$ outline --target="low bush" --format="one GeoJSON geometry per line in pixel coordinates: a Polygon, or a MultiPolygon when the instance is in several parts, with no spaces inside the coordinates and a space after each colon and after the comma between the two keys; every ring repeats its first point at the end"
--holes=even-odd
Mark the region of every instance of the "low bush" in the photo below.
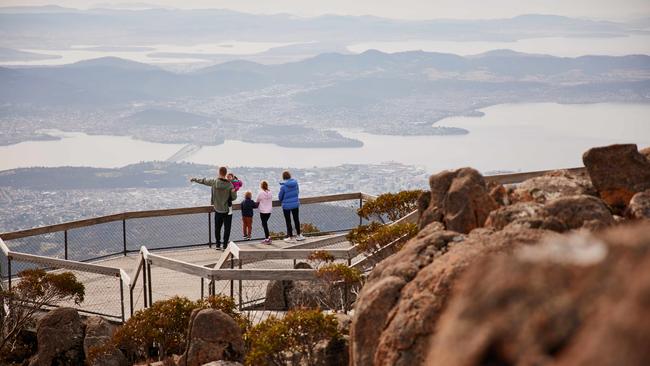
{"type": "Polygon", "coordinates": [[[351,243],[358,246],[359,250],[365,254],[369,258],[374,258],[375,263],[383,258],[387,254],[393,253],[392,251],[400,249],[401,245],[417,234],[418,230],[417,225],[412,223],[404,223],[389,225],[384,225],[374,222],[368,225],[362,225],[352,230],[348,233],[347,238],[351,243]],[[382,248],[396,241],[397,242],[393,250],[383,254],[381,252],[382,248]]]}
{"type": "Polygon", "coordinates": [[[242,331],[246,331],[249,327],[249,321],[236,311],[235,303],[231,298],[221,295],[216,295],[202,300],[192,301],[186,298],[177,296],[167,300],[157,301],[150,307],[137,312],[121,327],[115,333],[113,341],[119,348],[123,350],[132,361],[139,360],[144,360],[152,357],[161,358],[175,354],[181,354],[185,349],[187,331],[191,314],[194,309],[203,309],[212,308],[220,310],[229,315],[242,327],[242,331]]]}
{"type": "Polygon", "coordinates": [[[337,327],[336,318],[332,315],[327,315],[318,310],[297,309],[288,312],[283,319],[271,317],[250,329],[246,336],[249,346],[249,350],[244,363],[250,366],[282,366],[293,364],[312,366],[317,364],[315,350],[318,343],[322,341],[329,341],[343,337],[337,327]]]}
{"type": "Polygon", "coordinates": [[[422,190],[411,190],[395,193],[387,193],[379,195],[375,200],[365,202],[361,208],[357,212],[360,217],[369,220],[374,217],[378,219],[382,222],[385,222],[384,217],[386,217],[391,221],[395,221],[403,217],[416,210],[418,197],[422,194],[422,190]]]}
{"type": "Polygon", "coordinates": [[[62,303],[71,301],[78,305],[84,301],[85,289],[84,284],[78,281],[72,272],[53,273],[40,269],[31,269],[18,272],[18,280],[11,290],[0,290],[0,302],[4,307],[1,311],[2,315],[0,323],[0,361],[10,358],[15,350],[26,348],[18,343],[23,339],[23,331],[28,327],[33,325],[35,314],[39,312],[47,305],[58,305],[62,303]]]}

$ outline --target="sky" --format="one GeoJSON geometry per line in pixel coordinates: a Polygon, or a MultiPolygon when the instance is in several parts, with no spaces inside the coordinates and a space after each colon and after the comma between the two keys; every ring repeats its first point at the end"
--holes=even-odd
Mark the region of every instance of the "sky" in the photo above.
{"type": "Polygon", "coordinates": [[[322,0],[318,1],[308,0],[148,0],[140,2],[121,2],[77,0],[0,0],[0,6],[18,6],[55,5],[85,9],[91,7],[126,4],[149,4],[161,7],[186,8],[217,8],[228,9],[251,13],[288,13],[303,16],[315,16],[325,14],[370,15],[392,18],[415,19],[453,18],[462,19],[481,19],[510,17],[522,14],[538,13],[597,19],[622,20],[650,17],[650,0],[470,0],[400,0],[396,1],[380,0],[322,0]]]}

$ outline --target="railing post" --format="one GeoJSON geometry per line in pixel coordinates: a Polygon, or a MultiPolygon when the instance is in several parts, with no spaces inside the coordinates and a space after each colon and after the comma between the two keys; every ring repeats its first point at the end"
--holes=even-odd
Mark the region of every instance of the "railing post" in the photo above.
{"type": "MultiPolygon", "coordinates": [[[[239,310],[242,311],[242,306],[243,302],[242,297],[242,280],[240,276],[239,283],[239,310]]],[[[238,260],[239,264],[239,268],[241,271],[242,267],[242,260],[240,259],[238,260]]]]}
{"type": "Polygon", "coordinates": [[[124,219],[122,220],[123,242],[123,253],[125,257],[127,254],[127,250],[126,231],[126,220],[124,219]]]}
{"type": "Polygon", "coordinates": [[[201,277],[200,294],[200,298],[203,299],[204,297],[204,279],[205,278],[201,277]]]}
{"type": "Polygon", "coordinates": [[[129,287],[129,292],[130,310],[130,316],[133,316],[134,311],[134,307],[133,296],[134,287],[135,286],[131,285],[129,287]]]}
{"type": "MultiPolygon", "coordinates": [[[[361,196],[359,199],[359,209],[361,209],[363,205],[363,199],[361,196]]],[[[363,222],[362,219],[361,215],[359,215],[359,226],[361,226],[363,222]]]]}
{"type": "MultiPolygon", "coordinates": [[[[234,301],[234,281],[232,278],[230,281],[230,295],[232,300],[234,301]]],[[[230,264],[231,264],[230,268],[233,269],[234,269],[234,257],[232,254],[228,254],[230,255],[230,264]]]]}
{"type": "Polygon", "coordinates": [[[118,276],[118,279],[120,283],[120,292],[121,312],[121,318],[123,324],[125,321],[125,312],[124,303],[123,282],[121,276],[118,276]]]}
{"type": "Polygon", "coordinates": [[[12,277],[11,260],[11,256],[7,256],[7,260],[8,264],[7,269],[8,267],[8,290],[11,291],[12,285],[12,277]]]}
{"type": "Polygon", "coordinates": [[[147,295],[148,291],[147,286],[147,277],[146,262],[144,258],[145,257],[142,257],[141,262],[143,274],[142,279],[143,290],[144,304],[144,308],[148,308],[148,302],[147,295]]]}
{"type": "Polygon", "coordinates": [[[149,303],[150,307],[153,303],[152,292],[152,281],[151,268],[151,264],[150,264],[147,259],[145,262],[148,273],[148,285],[149,299],[149,303]]]}
{"type": "Polygon", "coordinates": [[[209,239],[208,244],[211,249],[212,239],[212,221],[211,212],[208,212],[208,235],[209,239]]]}
{"type": "Polygon", "coordinates": [[[64,232],[64,259],[68,260],[68,232],[66,229],[64,232]]]}

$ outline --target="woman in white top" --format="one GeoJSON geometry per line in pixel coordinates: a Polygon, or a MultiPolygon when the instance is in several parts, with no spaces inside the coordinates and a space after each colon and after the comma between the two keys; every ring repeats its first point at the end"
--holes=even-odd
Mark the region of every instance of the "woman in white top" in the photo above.
{"type": "Polygon", "coordinates": [[[272,209],[272,203],[273,197],[268,187],[268,181],[262,181],[260,185],[261,191],[258,193],[256,201],[265,235],[265,239],[261,243],[267,244],[271,244],[272,240],[271,239],[270,232],[268,226],[268,221],[271,215],[272,209]]]}

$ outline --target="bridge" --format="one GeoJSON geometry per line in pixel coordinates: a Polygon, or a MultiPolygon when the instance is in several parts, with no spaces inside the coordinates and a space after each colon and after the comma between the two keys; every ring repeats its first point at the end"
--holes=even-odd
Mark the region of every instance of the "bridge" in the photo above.
{"type": "MultiPolygon", "coordinates": [[[[5,288],[11,288],[20,278],[16,275],[24,269],[41,268],[51,271],[70,271],[85,285],[86,293],[84,302],[79,305],[62,304],[76,308],[83,313],[99,315],[117,321],[125,321],[136,311],[147,307],[156,301],[180,295],[195,300],[214,294],[222,294],[232,298],[241,311],[247,311],[254,322],[275,313],[261,310],[269,281],[278,280],[316,280],[315,269],[295,269],[294,265],[299,261],[306,261],[310,254],[318,250],[325,250],[334,256],[336,262],[364,270],[371,262],[344,238],[348,231],[367,222],[356,215],[356,210],[366,201],[375,199],[373,195],[357,192],[323,196],[301,198],[301,222],[313,224],[319,230],[306,234],[307,240],[290,244],[278,239],[268,246],[258,242],[264,237],[258,219],[254,223],[253,236],[258,238],[247,242],[242,235],[240,205],[233,205],[232,244],[224,251],[215,249],[213,230],[214,211],[211,206],[128,212],[0,234],[0,284],[5,288]]],[[[549,172],[538,171],[485,177],[487,180],[502,184],[513,184],[549,172]]],[[[284,220],[279,202],[275,200],[269,225],[272,231],[284,227],[284,220]]],[[[413,213],[402,219],[408,221],[415,220],[417,214],[413,213]]],[[[585,168],[568,169],[578,173],[585,168]]],[[[392,249],[393,242],[384,249],[392,249]]]]}

